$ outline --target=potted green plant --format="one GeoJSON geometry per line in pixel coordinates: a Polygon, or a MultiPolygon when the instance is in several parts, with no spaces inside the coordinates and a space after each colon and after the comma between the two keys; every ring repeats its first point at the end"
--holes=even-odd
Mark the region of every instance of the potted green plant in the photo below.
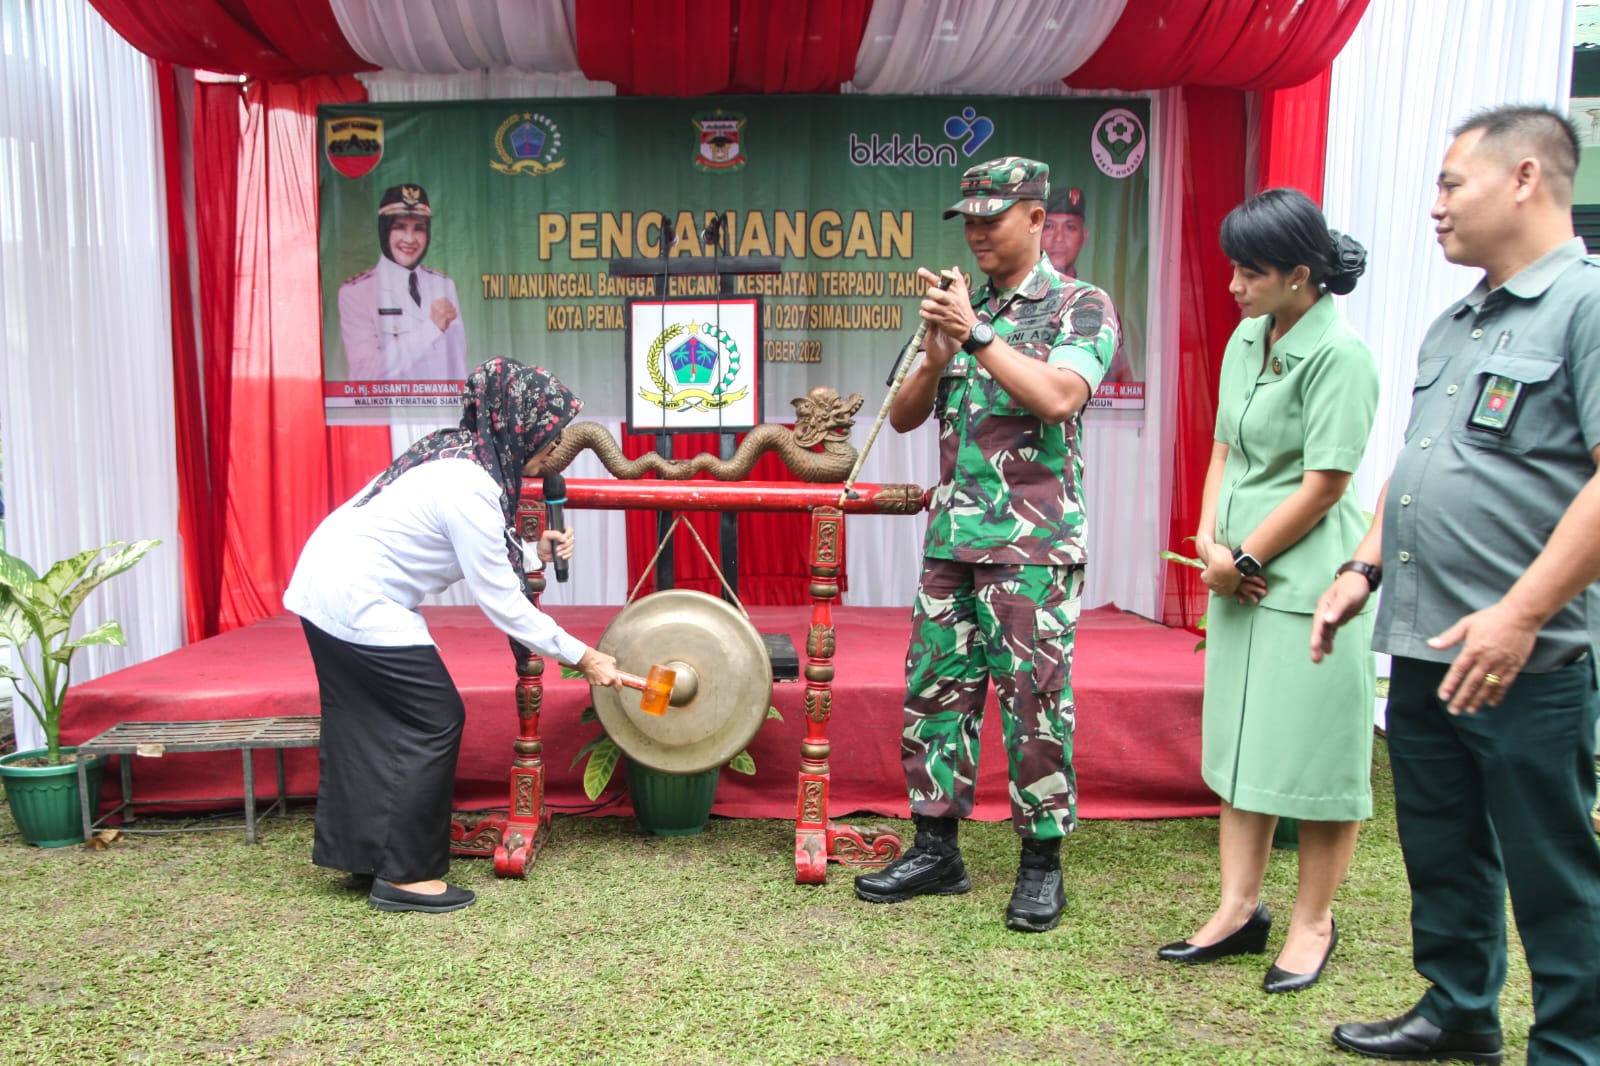
{"type": "MultiPolygon", "coordinates": [[[[96,587],[136,564],[159,540],[143,540],[128,544],[118,542],[79,553],[52,565],[42,577],[22,560],[0,549],[0,647],[14,646],[24,653],[37,641],[39,654],[38,668],[19,655],[32,691],[20,684],[23,678],[0,664],[0,678],[10,680],[44,732],[47,747],[15,752],[0,759],[0,775],[10,807],[25,840],[38,846],[54,847],[83,842],[74,748],[60,746],[63,703],[70,683],[72,657],[79,648],[92,645],[122,646],[126,642],[119,623],[110,620],[73,640],[69,634],[78,608],[96,587]]],[[[106,759],[100,755],[89,766],[90,809],[97,807],[100,779],[106,759]]]]}
{"type": "MultiPolygon", "coordinates": [[[[628,759],[625,763],[625,779],[635,814],[643,828],[657,835],[692,835],[702,831],[709,817],[722,767],[715,767],[696,774],[674,774],[656,770],[628,759]]],[[[575,767],[587,757],[583,780],[584,790],[589,799],[596,800],[606,788],[623,754],[612,739],[603,731],[578,751],[571,765],[575,767]]],[[[753,776],[756,766],[748,750],[743,750],[727,763],[728,769],[753,776]]],[[[599,722],[594,707],[584,708],[580,722],[599,722]]],[[[767,719],[782,719],[781,712],[769,705],[767,719]]]]}

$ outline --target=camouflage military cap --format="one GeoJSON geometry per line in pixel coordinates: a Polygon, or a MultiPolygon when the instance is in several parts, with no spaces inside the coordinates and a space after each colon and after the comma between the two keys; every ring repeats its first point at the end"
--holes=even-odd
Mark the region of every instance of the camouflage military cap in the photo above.
{"type": "Polygon", "coordinates": [[[1085,212],[1085,204],[1084,195],[1081,189],[1076,187],[1071,187],[1066,189],[1060,190],[1050,197],[1047,203],[1046,210],[1048,214],[1074,214],[1084,218],[1085,212]]]}
{"type": "Polygon", "coordinates": [[[942,217],[949,219],[959,214],[974,217],[992,217],[1005,211],[1020,199],[1045,199],[1049,197],[1049,168],[1047,164],[1022,157],[1008,156],[987,161],[969,168],[963,175],[961,181],[962,200],[944,212],[942,217]]]}

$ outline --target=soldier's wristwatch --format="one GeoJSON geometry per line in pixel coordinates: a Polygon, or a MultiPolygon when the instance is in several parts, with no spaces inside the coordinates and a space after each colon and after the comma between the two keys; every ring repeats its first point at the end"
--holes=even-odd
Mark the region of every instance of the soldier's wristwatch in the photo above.
{"type": "Polygon", "coordinates": [[[981,349],[994,341],[996,337],[994,329],[988,322],[978,321],[970,329],[969,336],[961,345],[963,351],[969,354],[975,354],[981,349]]]}

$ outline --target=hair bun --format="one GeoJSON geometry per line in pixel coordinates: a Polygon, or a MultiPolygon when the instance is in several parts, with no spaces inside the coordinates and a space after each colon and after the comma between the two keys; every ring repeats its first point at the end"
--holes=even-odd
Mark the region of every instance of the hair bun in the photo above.
{"type": "Polygon", "coordinates": [[[1329,229],[1329,235],[1334,245],[1334,264],[1324,281],[1328,290],[1338,295],[1344,295],[1354,290],[1356,281],[1365,271],[1367,258],[1365,248],[1353,238],[1336,230],[1329,229]]]}

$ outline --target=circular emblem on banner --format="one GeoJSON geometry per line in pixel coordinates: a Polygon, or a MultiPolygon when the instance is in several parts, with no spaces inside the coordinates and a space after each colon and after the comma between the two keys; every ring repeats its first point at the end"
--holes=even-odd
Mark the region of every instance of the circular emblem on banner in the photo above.
{"type": "Polygon", "coordinates": [[[1091,151],[1094,160],[1101,172],[1114,179],[1126,179],[1138,170],[1144,160],[1147,149],[1146,131],[1139,117],[1127,108],[1114,108],[1105,112],[1094,126],[1091,138],[1091,151]]]}
{"type": "Polygon", "coordinates": [[[555,122],[540,112],[514,113],[505,119],[495,133],[494,146],[499,159],[489,161],[492,168],[504,174],[544,175],[564,166],[561,132],[555,122]]]}

